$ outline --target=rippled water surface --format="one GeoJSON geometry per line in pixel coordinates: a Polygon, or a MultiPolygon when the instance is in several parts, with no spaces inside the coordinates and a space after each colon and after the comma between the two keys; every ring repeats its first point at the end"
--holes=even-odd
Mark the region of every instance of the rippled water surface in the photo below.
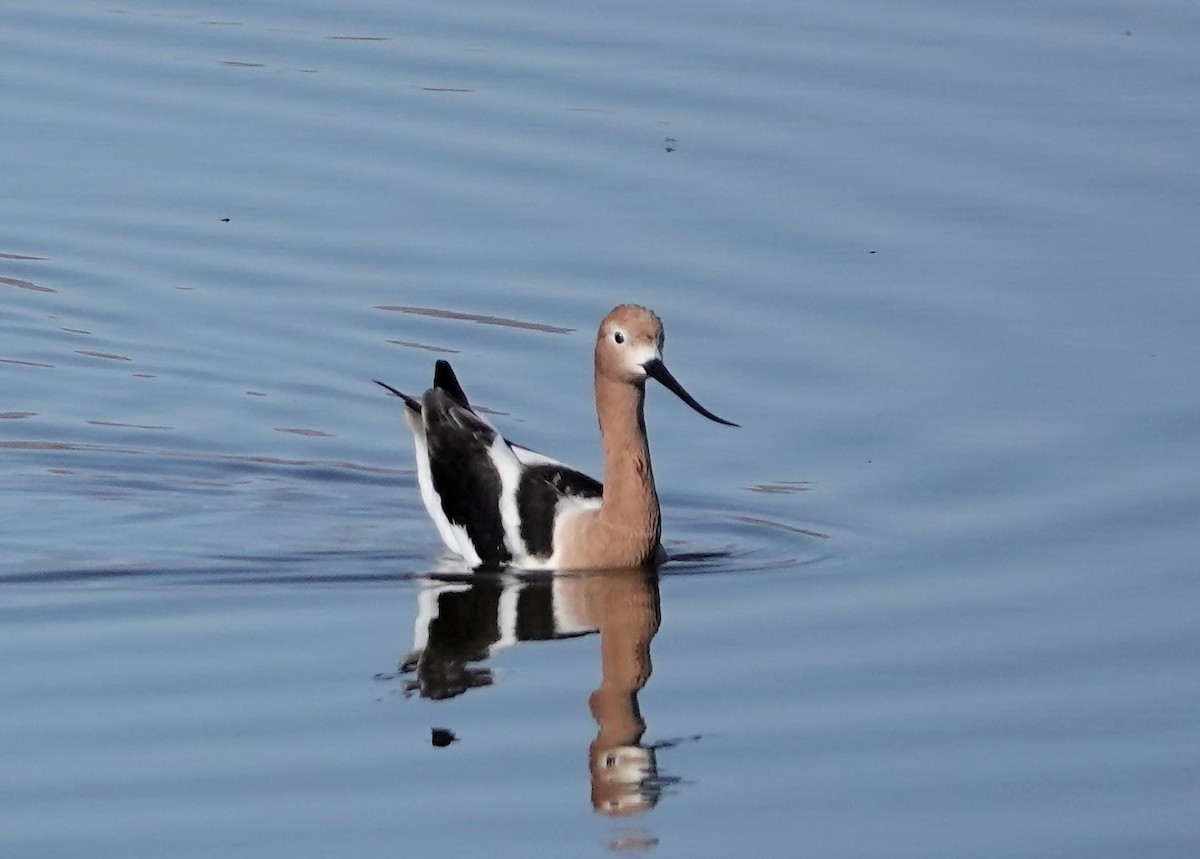
{"type": "Polygon", "coordinates": [[[12,856],[599,855],[614,851],[674,856],[1192,856],[1200,839],[1200,534],[1200,289],[1200,17],[1190,3],[667,3],[123,2],[29,0],[6,4],[0,36],[0,842],[12,856]],[[666,321],[668,364],[702,403],[743,426],[716,427],[653,387],[647,413],[671,560],[658,575],[465,575],[443,552],[418,496],[410,442],[397,407],[371,379],[419,393],[442,357],[506,434],[600,476],[589,358],[598,319],[625,300],[652,306],[666,321]]]}

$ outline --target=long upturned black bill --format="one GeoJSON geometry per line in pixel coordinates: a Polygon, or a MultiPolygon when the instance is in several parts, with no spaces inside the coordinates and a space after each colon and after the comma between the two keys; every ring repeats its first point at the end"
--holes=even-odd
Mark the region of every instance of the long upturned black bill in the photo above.
{"type": "Polygon", "coordinates": [[[642,365],[648,376],[655,379],[675,394],[698,413],[715,422],[725,425],[737,427],[740,425],[721,418],[712,413],[699,404],[670,373],[661,359],[656,358],[648,361],[642,365]]]}

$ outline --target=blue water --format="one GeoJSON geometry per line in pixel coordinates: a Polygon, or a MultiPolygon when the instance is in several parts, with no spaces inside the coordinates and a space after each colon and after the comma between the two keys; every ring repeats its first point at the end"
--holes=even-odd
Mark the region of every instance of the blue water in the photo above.
{"type": "Polygon", "coordinates": [[[487,4],[127,2],[9,2],[0,33],[0,836],[5,855],[595,855],[611,853],[867,856],[1192,856],[1198,843],[1200,438],[1200,243],[1200,18],[1190,4],[832,3],[487,4]],[[419,393],[443,357],[506,434],[600,476],[589,358],[596,323],[622,301],[651,305],[667,324],[667,363],[702,403],[743,426],[718,428],[651,388],[647,418],[672,561],[657,577],[460,577],[419,504],[407,429],[373,377],[419,393]]]}

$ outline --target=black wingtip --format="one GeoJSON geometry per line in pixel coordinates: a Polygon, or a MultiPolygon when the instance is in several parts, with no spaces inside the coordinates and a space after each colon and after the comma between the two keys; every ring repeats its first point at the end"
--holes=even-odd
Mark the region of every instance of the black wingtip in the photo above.
{"type": "Polygon", "coordinates": [[[400,391],[388,384],[379,380],[371,380],[376,384],[382,387],[391,394],[402,399],[408,408],[419,413],[421,412],[421,402],[417,399],[400,391]]]}
{"type": "Polygon", "coordinates": [[[433,386],[444,390],[455,402],[464,407],[470,408],[468,399],[455,374],[449,362],[443,359],[439,359],[435,363],[433,386]]]}

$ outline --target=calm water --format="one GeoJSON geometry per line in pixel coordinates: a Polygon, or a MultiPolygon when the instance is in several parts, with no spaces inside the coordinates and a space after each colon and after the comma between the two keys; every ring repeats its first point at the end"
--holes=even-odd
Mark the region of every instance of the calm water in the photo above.
{"type": "Polygon", "coordinates": [[[601,855],[614,851],[673,856],[1193,856],[1200,843],[1200,385],[1200,53],[1200,15],[1192,3],[688,3],[102,2],[30,0],[6,3],[0,37],[0,851],[15,856],[601,855]],[[669,365],[701,401],[743,428],[711,426],[661,390],[650,390],[648,415],[672,561],[659,575],[462,577],[445,559],[416,492],[410,443],[396,407],[370,379],[419,392],[442,356],[511,437],[599,473],[589,351],[598,319],[621,300],[651,305],[667,322],[669,365]]]}

